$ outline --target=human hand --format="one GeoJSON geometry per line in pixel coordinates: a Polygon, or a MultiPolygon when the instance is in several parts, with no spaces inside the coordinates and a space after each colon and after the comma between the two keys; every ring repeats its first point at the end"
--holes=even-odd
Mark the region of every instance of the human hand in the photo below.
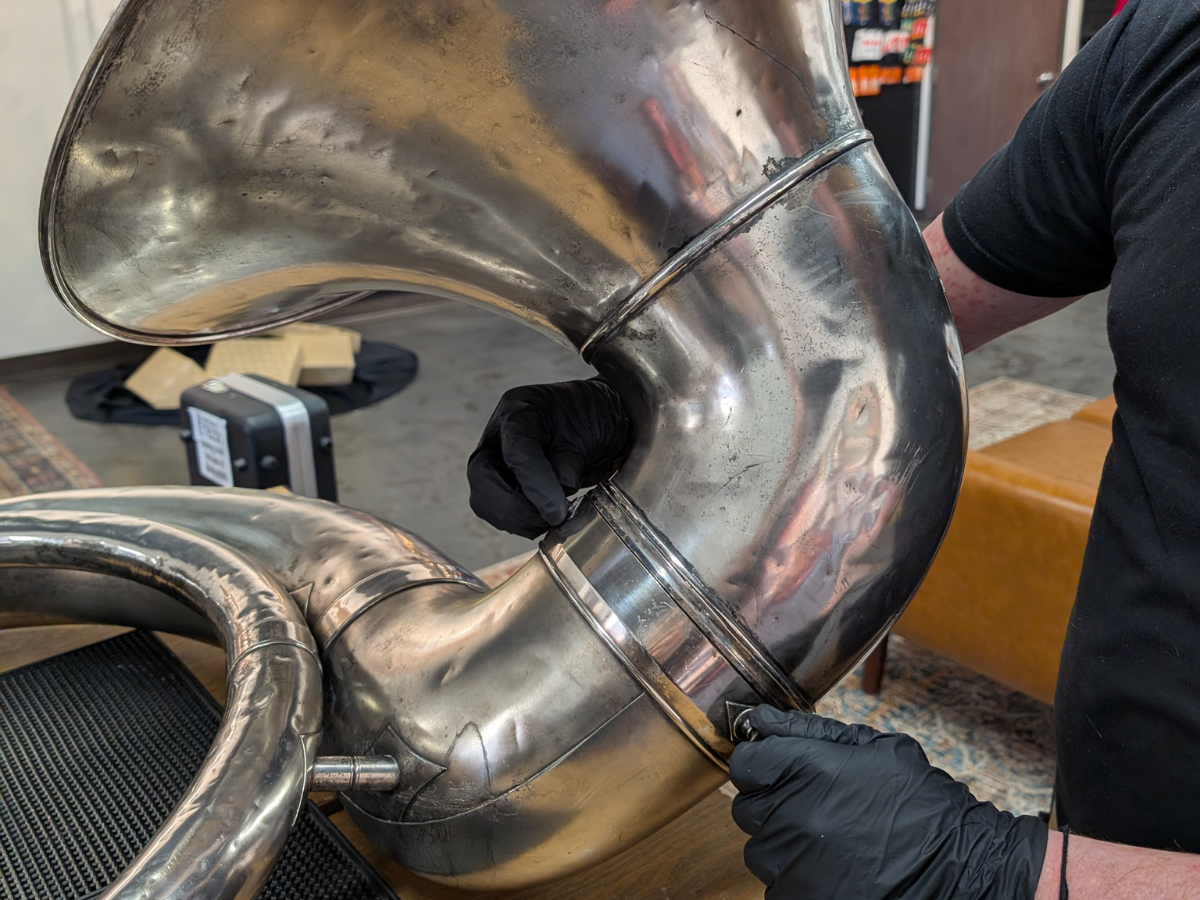
{"type": "Polygon", "coordinates": [[[760,741],[739,743],[732,756],[730,776],[739,793],[733,804],[733,819],[750,837],[743,854],[749,870],[767,886],[766,900],[1017,900],[1033,900],[1047,843],[1047,826],[1034,816],[1017,817],[972,797],[967,787],[929,764],[918,743],[907,735],[881,733],[862,725],[848,725],[812,714],[759,707],[748,714],[749,724],[762,736],[760,741]]]}
{"type": "Polygon", "coordinates": [[[503,395],[467,465],[471,507],[476,514],[495,527],[524,537],[533,538],[566,520],[568,495],[611,476],[628,452],[632,432],[629,417],[616,392],[601,379],[516,387],[503,395]]]}

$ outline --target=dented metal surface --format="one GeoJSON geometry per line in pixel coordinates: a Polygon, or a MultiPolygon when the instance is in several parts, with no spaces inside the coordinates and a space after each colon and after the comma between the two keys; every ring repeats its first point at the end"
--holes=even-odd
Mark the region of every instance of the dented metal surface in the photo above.
{"type": "Polygon", "coordinates": [[[271,576],[240,554],[197,533],[127,515],[79,510],[8,510],[0,514],[0,573],[15,567],[36,567],[51,577],[81,570],[132,581],[174,598],[205,617],[216,630],[227,657],[228,702],[212,749],[174,812],[124,872],[100,895],[105,900],[140,900],[151,897],[188,897],[204,900],[250,900],[270,873],[305,799],[309,768],[322,734],[321,674],[315,644],[294,604],[271,576]]]}
{"type": "MultiPolygon", "coordinates": [[[[5,532],[20,535],[40,588],[57,598],[41,622],[95,621],[97,592],[108,589],[106,614],[114,621],[147,628],[171,627],[168,609],[177,593],[147,562],[144,591],[125,592],[106,581],[79,592],[78,572],[66,566],[40,533],[51,519],[70,541],[92,522],[120,516],[151,546],[155,533],[176,534],[252,565],[316,627],[350,595],[363,603],[363,611],[329,642],[311,638],[301,625],[292,631],[320,649],[325,682],[323,753],[396,760],[399,785],[383,791],[381,783],[343,795],[346,807],[372,838],[418,872],[471,887],[512,886],[553,877],[606,858],[674,818],[723,781],[722,770],[700,755],[563,597],[546,567],[536,559],[492,592],[419,539],[367,514],[308,498],[226,488],[155,487],[87,490],[33,496],[0,502],[0,550],[5,532]],[[400,585],[384,576],[397,570],[426,575],[400,585]]],[[[39,624],[37,608],[27,593],[0,593],[0,610],[22,609],[23,625],[39,624]]],[[[214,576],[202,556],[192,553],[193,582],[210,585],[214,576]]]]}
{"type": "Polygon", "coordinates": [[[394,0],[129,0],[119,9],[67,116],[48,173],[42,211],[43,256],[55,288],[75,313],[113,336],[156,343],[203,342],[311,314],[365,290],[407,286],[489,304],[579,344],[608,312],[698,234],[777,175],[779,166],[860,127],[844,88],[840,17],[827,2],[592,3],[533,0],[402,2],[394,0]]]}
{"type": "MultiPolygon", "coordinates": [[[[66,116],[47,175],[42,208],[42,252],[54,289],[75,313],[107,334],[150,343],[206,342],[313,315],[368,289],[413,289],[485,305],[578,348],[621,394],[634,420],[634,450],[616,477],[590,494],[511,580],[491,591],[416,537],[361,513],[297,498],[219,490],[135,489],[61,495],[0,506],[0,516],[24,509],[121,512],[205,534],[256,561],[287,589],[323,651],[326,714],[324,753],[396,759],[398,787],[344,795],[354,821],[400,862],[427,876],[473,888],[515,887],[560,876],[612,856],[688,808],[722,780],[741,710],[757,702],[805,708],[832,686],[900,614],[945,533],[965,460],[965,397],[958,341],[932,260],[860,123],[847,81],[838,4],[824,0],[649,2],[554,0],[126,0],[100,46],[66,116]]],[[[171,615],[144,592],[114,615],[163,623],[171,615]]],[[[70,586],[94,598],[100,584],[61,580],[46,615],[70,614],[70,586]]],[[[22,585],[4,621],[29,622],[32,591],[56,580],[48,576],[22,585]]]]}

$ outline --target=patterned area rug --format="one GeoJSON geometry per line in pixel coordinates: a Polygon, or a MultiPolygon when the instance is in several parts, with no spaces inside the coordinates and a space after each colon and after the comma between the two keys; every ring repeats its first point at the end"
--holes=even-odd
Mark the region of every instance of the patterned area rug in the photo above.
{"type": "Polygon", "coordinates": [[[22,406],[4,389],[0,387],[0,498],[36,493],[101,486],[101,482],[93,472],[56,439],[22,406]]]}
{"type": "Polygon", "coordinates": [[[969,449],[978,450],[1043,425],[1068,418],[1096,398],[1005,377],[1001,377],[972,388],[969,392],[969,449]]]}
{"type": "Polygon", "coordinates": [[[974,795],[1020,815],[1049,811],[1055,770],[1052,708],[1024,694],[1005,687],[954,662],[892,635],[881,694],[873,697],[861,691],[861,671],[850,674],[817,704],[819,713],[845,721],[866,724],[881,731],[908,733],[920,742],[930,762],[970,786],[974,795]]]}

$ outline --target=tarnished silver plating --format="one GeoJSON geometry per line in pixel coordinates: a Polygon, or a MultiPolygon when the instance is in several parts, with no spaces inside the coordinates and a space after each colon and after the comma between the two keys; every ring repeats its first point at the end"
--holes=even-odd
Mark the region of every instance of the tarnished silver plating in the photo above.
{"type": "Polygon", "coordinates": [[[390,791],[398,789],[401,782],[401,771],[398,761],[390,756],[370,757],[342,756],[318,757],[312,764],[309,791],[390,791]]]}
{"type": "Polygon", "coordinates": [[[6,512],[0,519],[0,568],[36,566],[45,571],[89,571],[139,582],[185,603],[213,623],[227,656],[228,701],[213,747],[179,805],[141,853],[102,895],[105,900],[185,896],[207,900],[251,898],[268,876],[304,801],[309,770],[322,730],[321,675],[314,642],[293,604],[275,581],[250,560],[193,532],[122,515],[87,512],[6,512]]]}
{"type": "MultiPolygon", "coordinates": [[[[297,498],[174,489],[92,492],[0,505],[0,516],[27,509],[123,513],[202,534],[263,566],[301,609],[323,653],[327,753],[396,760],[395,789],[345,792],[345,805],[365,833],[402,863],[432,878],[477,888],[515,887],[556,877],[613,855],[679,814],[720,782],[746,707],[762,701],[805,709],[840,679],[901,612],[932,558],[948,522],[965,459],[965,398],[959,344],[931,258],[859,121],[846,74],[839,4],[830,0],[603,3],[580,0],[126,0],[75,93],[50,162],[42,203],[42,249],[49,278],[67,307],[105,333],[149,343],[201,343],[302,319],[373,289],[412,289],[488,306],[581,350],[621,395],[634,421],[634,449],[612,481],[592,492],[513,579],[491,591],[415,537],[363,514],[297,498]]],[[[136,587],[125,606],[103,599],[103,575],[35,572],[16,580],[0,622],[36,621],[36,592],[49,588],[46,621],[72,615],[71,592],[97,608],[75,615],[206,628],[136,587]]]]}
{"type": "Polygon", "coordinates": [[[477,578],[455,566],[436,563],[430,565],[426,559],[374,573],[352,587],[324,609],[322,615],[312,623],[313,633],[323,647],[328,647],[353,620],[376,604],[413,585],[435,583],[451,583],[462,584],[482,592],[486,589],[477,578]]]}
{"type": "Polygon", "coordinates": [[[622,491],[611,482],[600,485],[587,499],[629,550],[651,574],[670,598],[711,643],[714,651],[724,658],[763,701],[781,708],[812,709],[812,703],[747,630],[677,554],[622,491]]]}
{"type": "Polygon", "coordinates": [[[719,766],[727,768],[726,760],[732,749],[731,745],[706,716],[680,688],[636,636],[630,631],[569,556],[560,543],[543,543],[539,551],[542,559],[555,581],[605,643],[626,666],[637,681],[702,753],[719,766]]]}
{"type": "Polygon", "coordinates": [[[671,258],[630,296],[601,320],[579,349],[584,359],[590,362],[598,346],[633,317],[662,290],[678,278],[735,230],[746,224],[764,209],[780,199],[799,182],[811,176],[846,152],[871,140],[869,132],[859,129],[835,139],[804,157],[740,203],[705,230],[671,258]]]}

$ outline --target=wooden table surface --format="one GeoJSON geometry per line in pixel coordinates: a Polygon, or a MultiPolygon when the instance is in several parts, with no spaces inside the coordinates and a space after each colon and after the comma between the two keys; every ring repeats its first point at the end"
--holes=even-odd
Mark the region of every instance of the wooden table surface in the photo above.
{"type": "MultiPolygon", "coordinates": [[[[552,884],[513,892],[482,893],[457,890],[422,879],[398,865],[370,845],[344,812],[333,815],[333,820],[378,871],[392,884],[401,900],[486,900],[503,897],[512,900],[581,900],[595,898],[619,898],[633,900],[761,900],[764,888],[745,870],[741,857],[745,836],[735,826],[729,814],[730,798],[715,792],[674,823],[611,861],[552,884]]],[[[0,631],[0,672],[120,634],[127,629],[104,626],[74,625],[0,631]]],[[[162,638],[222,704],[225,698],[223,651],[200,642],[163,634],[162,638]]]]}

